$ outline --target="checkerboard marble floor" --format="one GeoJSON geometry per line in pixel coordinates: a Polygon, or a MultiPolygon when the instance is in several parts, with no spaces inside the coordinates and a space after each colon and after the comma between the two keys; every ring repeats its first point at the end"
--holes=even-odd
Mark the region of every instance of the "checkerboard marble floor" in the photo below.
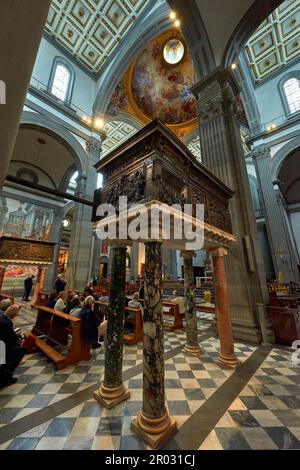
{"type": "Polygon", "coordinates": [[[300,449],[300,367],[292,366],[290,351],[273,349],[268,357],[240,393],[200,447],[200,450],[206,449],[255,450],[300,449]]]}
{"type": "MultiPolygon", "coordinates": [[[[1,439],[0,450],[17,449],[21,450],[91,449],[116,450],[121,449],[134,450],[148,448],[131,430],[129,425],[142,406],[142,370],[135,367],[142,364],[142,344],[130,347],[124,346],[124,370],[129,378],[125,383],[131,393],[131,399],[108,411],[94,400],[91,393],[74,406],[73,398],[91,388],[97,389],[104,371],[104,351],[95,350],[92,359],[58,372],[49,360],[39,353],[30,356],[17,370],[18,383],[10,387],[0,390],[0,434],[5,435],[5,429],[15,425],[13,438],[1,439]],[[67,405],[65,411],[37,420],[38,413],[46,409],[52,410],[63,401],[67,405]],[[32,423],[26,432],[20,431],[19,424],[29,416],[32,423]]],[[[300,449],[300,367],[291,367],[291,352],[274,348],[257,370],[241,392],[237,394],[219,422],[215,423],[213,430],[208,430],[206,438],[198,450],[253,449],[300,449]]],[[[171,415],[177,420],[179,429],[188,420],[193,420],[196,412],[226,383],[233,377],[234,371],[216,363],[220,343],[210,330],[211,322],[202,320],[203,314],[199,314],[198,321],[199,335],[207,335],[201,343],[205,353],[200,359],[185,355],[180,348],[185,345],[185,332],[181,330],[174,332],[165,331],[165,350],[170,356],[165,363],[165,382],[167,406],[171,415]]],[[[256,346],[238,343],[236,347],[236,354],[241,361],[251,361],[253,353],[257,350],[256,346]]],[[[25,305],[26,324],[34,323],[35,311],[25,305]]]]}

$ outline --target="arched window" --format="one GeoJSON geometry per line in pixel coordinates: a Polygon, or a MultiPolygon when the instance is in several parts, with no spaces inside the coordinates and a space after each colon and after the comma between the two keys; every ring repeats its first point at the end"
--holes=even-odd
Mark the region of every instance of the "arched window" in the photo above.
{"type": "Polygon", "coordinates": [[[300,84],[298,79],[294,77],[287,80],[284,85],[284,90],[285,94],[288,104],[290,112],[290,113],[294,113],[300,111],[300,84]]]}
{"type": "Polygon", "coordinates": [[[68,63],[65,59],[58,57],[54,60],[49,85],[49,90],[51,94],[57,97],[61,101],[69,103],[71,100],[72,91],[75,75],[72,67],[68,63]]]}

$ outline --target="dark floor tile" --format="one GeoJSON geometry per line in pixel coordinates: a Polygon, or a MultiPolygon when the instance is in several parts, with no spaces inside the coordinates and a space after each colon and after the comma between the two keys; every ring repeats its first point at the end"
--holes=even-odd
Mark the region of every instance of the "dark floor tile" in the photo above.
{"type": "Polygon", "coordinates": [[[21,410],[20,408],[4,408],[0,409],[0,424],[7,424],[11,422],[17,415],[21,410]]]}
{"type": "Polygon", "coordinates": [[[12,396],[10,395],[0,395],[0,414],[1,412],[1,408],[5,406],[6,403],[12,399],[12,396]]]}
{"type": "MultiPolygon", "coordinates": [[[[282,375],[282,374],[279,369],[271,368],[262,368],[263,372],[270,376],[275,376],[279,375],[278,376],[282,375]]],[[[260,376],[259,379],[261,378],[260,376]]]]}
{"type": "Polygon", "coordinates": [[[67,378],[65,374],[57,374],[53,376],[49,381],[49,383],[64,383],[67,378]]]}
{"type": "Polygon", "coordinates": [[[267,433],[273,440],[280,450],[295,449],[300,449],[300,443],[295,437],[287,428],[283,427],[274,427],[272,428],[264,428],[267,433]]]}
{"type": "Polygon", "coordinates": [[[26,385],[22,391],[22,394],[31,394],[33,395],[39,393],[42,388],[43,388],[45,384],[39,384],[34,383],[26,385]]]}
{"type": "Polygon", "coordinates": [[[123,436],[122,438],[121,436],[120,449],[118,450],[127,450],[125,451],[134,450],[143,450],[145,449],[145,445],[144,445],[142,440],[135,436],[123,436]]]}
{"type": "Polygon", "coordinates": [[[253,397],[252,396],[248,397],[240,397],[241,401],[244,403],[248,410],[259,410],[268,409],[266,405],[257,397],[253,397]]]}
{"type": "Polygon", "coordinates": [[[250,450],[251,448],[246,440],[240,431],[235,429],[227,428],[220,428],[215,430],[218,438],[224,450],[250,450]]]}
{"type": "Polygon", "coordinates": [[[44,433],[44,437],[68,437],[70,434],[76,420],[75,418],[56,418],[50,424],[45,434],[44,433]]]}
{"type": "Polygon", "coordinates": [[[31,382],[32,380],[36,378],[36,376],[35,375],[26,374],[24,375],[19,376],[17,375],[15,376],[18,378],[18,382],[16,383],[20,384],[24,383],[24,384],[26,383],[27,384],[31,382]]]}
{"type": "Polygon", "coordinates": [[[100,404],[98,402],[96,403],[85,403],[81,411],[80,416],[81,417],[96,417],[101,416],[101,412],[102,408],[100,404]]]}
{"type": "Polygon", "coordinates": [[[120,436],[122,431],[122,417],[112,417],[108,418],[101,418],[98,428],[96,432],[96,436],[107,435],[116,436],[120,436]]]}
{"type": "Polygon", "coordinates": [[[131,379],[130,381],[129,379],[129,384],[128,388],[131,389],[142,389],[143,387],[143,380],[141,379],[131,379]]]}
{"type": "Polygon", "coordinates": [[[191,370],[205,370],[205,367],[201,364],[200,363],[198,364],[194,363],[196,364],[190,364],[189,366],[191,370]]]}
{"type": "Polygon", "coordinates": [[[262,396],[269,395],[273,395],[271,391],[269,389],[262,385],[249,385],[250,388],[256,396],[262,396]]]}
{"type": "Polygon", "coordinates": [[[256,420],[250,413],[249,411],[243,411],[229,411],[229,413],[234,422],[235,422],[241,427],[259,427],[259,423],[256,420]]]}
{"type": "Polygon", "coordinates": [[[294,409],[300,409],[300,400],[298,397],[290,396],[279,396],[280,400],[284,402],[289,408],[294,409]]]}
{"type": "Polygon", "coordinates": [[[291,395],[295,395],[295,396],[299,395],[300,397],[300,387],[297,385],[284,385],[284,387],[290,394],[291,395]]]}
{"type": "Polygon", "coordinates": [[[170,415],[177,416],[189,416],[191,415],[191,411],[187,402],[185,401],[168,401],[168,407],[170,415]]]}
{"type": "MultiPolygon", "coordinates": [[[[75,374],[88,374],[90,369],[90,366],[76,366],[72,373],[75,374]]],[[[95,365],[97,365],[97,361],[95,361],[95,365]]]]}
{"type": "Polygon", "coordinates": [[[92,448],[94,438],[69,438],[66,442],[64,446],[63,450],[77,450],[84,451],[91,450],[92,448]]]}
{"type": "MultiPolygon", "coordinates": [[[[288,376],[288,378],[294,382],[294,383],[299,385],[300,386],[300,370],[298,371],[299,375],[288,376]]],[[[299,391],[300,389],[300,388],[299,386],[299,391]]]]}
{"type": "Polygon", "coordinates": [[[210,372],[209,370],[209,375],[210,375],[212,379],[219,379],[226,378],[226,376],[222,370],[211,370],[210,372]]]}
{"type": "Polygon", "coordinates": [[[175,388],[181,389],[182,387],[180,380],[174,379],[165,379],[165,388],[171,389],[175,388]]]}
{"type": "Polygon", "coordinates": [[[138,415],[141,409],[142,403],[138,401],[127,401],[124,412],[125,415],[134,417],[138,415]]]}
{"type": "Polygon", "coordinates": [[[276,380],[269,376],[260,376],[258,377],[259,383],[260,381],[262,385],[275,385],[279,383],[276,380]]]}
{"type": "Polygon", "coordinates": [[[84,381],[86,383],[95,383],[93,382],[98,383],[99,381],[99,374],[90,373],[85,376],[84,381]]]}
{"type": "Polygon", "coordinates": [[[284,426],[289,427],[300,427],[300,416],[296,411],[290,410],[272,410],[273,414],[279,419],[284,426]]]}
{"type": "Polygon", "coordinates": [[[72,394],[76,393],[78,389],[81,384],[79,383],[64,383],[60,389],[59,389],[57,393],[60,394],[72,394]]]}
{"type": "Polygon", "coordinates": [[[179,378],[187,379],[192,378],[193,380],[194,376],[194,375],[192,371],[180,371],[179,369],[178,374],[179,378]]]}
{"type": "Polygon", "coordinates": [[[184,392],[186,396],[187,400],[196,401],[202,400],[206,400],[205,396],[201,390],[202,389],[184,389],[184,392]]]}
{"type": "Polygon", "coordinates": [[[6,450],[34,450],[34,449],[37,445],[39,441],[39,438],[20,438],[22,437],[14,439],[14,440],[9,446],[6,450]]]}
{"type": "Polygon", "coordinates": [[[183,357],[174,357],[173,359],[174,363],[181,363],[186,364],[187,362],[185,358],[183,357]]]}
{"type": "Polygon", "coordinates": [[[203,378],[205,379],[198,379],[199,386],[202,388],[217,388],[216,384],[213,380],[203,378]]]}
{"type": "Polygon", "coordinates": [[[26,406],[26,408],[43,408],[47,406],[52,400],[54,398],[55,394],[47,395],[49,394],[39,394],[41,395],[36,395],[26,406]]]}
{"type": "Polygon", "coordinates": [[[169,364],[165,364],[164,367],[165,370],[168,371],[175,371],[176,369],[175,365],[170,363],[169,364]]]}

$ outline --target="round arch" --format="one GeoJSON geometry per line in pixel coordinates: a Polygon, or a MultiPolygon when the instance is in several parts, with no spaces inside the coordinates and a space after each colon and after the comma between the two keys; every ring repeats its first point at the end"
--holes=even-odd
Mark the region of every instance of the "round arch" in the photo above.
{"type": "Polygon", "coordinates": [[[87,163],[88,161],[86,152],[74,136],[62,126],[61,126],[51,119],[46,116],[36,113],[28,111],[24,111],[21,117],[20,126],[22,128],[31,128],[36,130],[40,130],[47,133],[62,144],[70,153],[74,159],[75,166],[81,176],[87,176],[87,163]]]}
{"type": "Polygon", "coordinates": [[[300,148],[300,135],[293,139],[281,148],[274,156],[271,160],[271,171],[272,179],[273,181],[277,180],[281,169],[283,164],[285,160],[290,154],[292,152],[298,148],[300,148]]]}

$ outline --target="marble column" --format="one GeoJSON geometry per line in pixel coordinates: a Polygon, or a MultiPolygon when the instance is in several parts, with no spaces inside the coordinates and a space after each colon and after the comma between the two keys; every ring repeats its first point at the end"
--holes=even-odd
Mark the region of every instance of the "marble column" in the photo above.
{"type": "Polygon", "coordinates": [[[105,355],[105,366],[104,381],[100,389],[93,395],[97,400],[107,408],[111,408],[130,397],[130,393],[124,388],[122,377],[123,353],[124,319],[125,297],[126,258],[127,243],[116,242],[112,249],[112,266],[108,321],[107,337],[105,355]]]}
{"type": "Polygon", "coordinates": [[[267,303],[268,297],[266,279],[251,195],[240,131],[239,108],[236,97],[239,92],[229,70],[219,69],[194,86],[193,90],[197,100],[199,123],[199,131],[202,153],[202,162],[217,176],[235,192],[234,196],[230,204],[230,210],[232,221],[233,233],[237,238],[237,243],[233,244],[226,260],[226,269],[229,288],[229,299],[234,337],[239,339],[257,343],[261,343],[261,334],[256,303],[267,303]]]}
{"type": "Polygon", "coordinates": [[[138,417],[134,419],[131,426],[133,430],[153,448],[159,447],[177,428],[175,420],[170,417],[167,411],[165,404],[164,349],[163,326],[162,303],[162,255],[160,242],[147,242],[145,245],[146,250],[145,269],[145,294],[144,317],[144,351],[143,374],[143,405],[138,417]]]}
{"type": "Polygon", "coordinates": [[[220,342],[220,352],[218,361],[223,364],[232,367],[237,367],[240,363],[235,354],[229,305],[228,290],[225,268],[225,257],[227,254],[227,250],[222,247],[211,252],[213,260],[214,287],[215,291],[216,317],[217,315],[218,330],[220,342]]]}
{"type": "Polygon", "coordinates": [[[39,267],[38,269],[38,273],[35,287],[34,292],[32,303],[32,306],[34,306],[37,300],[39,292],[42,292],[44,287],[46,274],[47,268],[43,267],[39,267]]]}
{"type": "Polygon", "coordinates": [[[298,280],[297,264],[293,261],[297,259],[297,255],[293,248],[293,244],[285,225],[273,184],[269,162],[271,158],[270,146],[262,145],[252,150],[252,158],[255,164],[259,194],[261,203],[265,218],[269,244],[274,267],[277,277],[279,272],[283,273],[284,282],[294,281],[298,280]]]}
{"type": "Polygon", "coordinates": [[[196,253],[188,251],[183,251],[181,254],[184,260],[184,278],[185,300],[185,316],[186,338],[186,345],[184,351],[189,354],[196,356],[201,356],[204,352],[198,343],[197,319],[197,315],[195,302],[194,285],[193,259],[196,255],[196,253]]]}
{"type": "Polygon", "coordinates": [[[0,290],[1,292],[4,280],[6,268],[4,266],[0,266],[0,290]]]}
{"type": "MultiPolygon", "coordinates": [[[[93,255],[92,244],[93,233],[91,219],[92,221],[92,207],[76,203],[74,213],[69,252],[69,258],[67,276],[68,289],[81,291],[89,280],[90,273],[91,259],[93,255]]],[[[86,175],[79,175],[77,182],[77,186],[76,195],[92,201],[94,196],[94,192],[97,188],[97,182],[98,176],[94,166],[100,159],[102,145],[101,140],[92,137],[86,141],[87,163],[86,175]]]]}

